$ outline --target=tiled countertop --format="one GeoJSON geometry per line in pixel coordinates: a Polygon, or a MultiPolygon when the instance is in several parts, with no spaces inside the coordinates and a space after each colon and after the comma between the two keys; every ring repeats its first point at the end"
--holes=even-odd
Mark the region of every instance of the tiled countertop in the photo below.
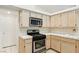
{"type": "Polygon", "coordinates": [[[28,39],[33,37],[29,35],[21,35],[19,37],[23,38],[24,39],[28,39]]]}

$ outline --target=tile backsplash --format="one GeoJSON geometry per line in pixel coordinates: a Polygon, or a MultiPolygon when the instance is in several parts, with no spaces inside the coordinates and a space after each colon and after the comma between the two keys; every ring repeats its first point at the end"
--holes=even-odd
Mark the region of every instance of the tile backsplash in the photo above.
{"type": "Polygon", "coordinates": [[[39,29],[40,33],[46,33],[50,32],[50,29],[48,28],[40,28],[34,27],[31,27],[27,28],[20,28],[20,34],[26,35],[27,33],[27,29],[39,29]]]}

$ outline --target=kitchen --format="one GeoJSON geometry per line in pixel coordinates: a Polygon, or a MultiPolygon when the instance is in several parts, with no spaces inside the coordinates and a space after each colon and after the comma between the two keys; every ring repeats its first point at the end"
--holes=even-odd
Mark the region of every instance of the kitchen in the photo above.
{"type": "Polygon", "coordinates": [[[79,51],[79,23],[78,24],[79,20],[78,21],[79,14],[79,6],[75,5],[13,5],[15,6],[11,5],[6,6],[6,5],[3,6],[4,5],[0,6],[0,28],[1,26],[0,31],[0,52],[3,53],[78,53],[79,51]]]}

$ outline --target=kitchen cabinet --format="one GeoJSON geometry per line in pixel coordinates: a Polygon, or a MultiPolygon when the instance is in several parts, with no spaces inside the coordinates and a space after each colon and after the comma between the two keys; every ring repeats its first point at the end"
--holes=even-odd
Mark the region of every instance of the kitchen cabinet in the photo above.
{"type": "Polygon", "coordinates": [[[76,27],[78,27],[79,29],[79,10],[76,10],[75,14],[76,12],[76,27]]]}
{"type": "Polygon", "coordinates": [[[55,21],[55,27],[61,27],[61,18],[60,20],[61,15],[59,14],[55,15],[55,19],[54,17],[55,21]]]}
{"type": "Polygon", "coordinates": [[[43,22],[43,26],[41,27],[50,27],[50,16],[44,15],[42,16],[43,22]]]}
{"type": "Polygon", "coordinates": [[[75,27],[76,23],[76,18],[75,11],[69,11],[68,14],[68,27],[75,27]]]}
{"type": "Polygon", "coordinates": [[[76,51],[76,47],[75,49],[76,44],[75,46],[75,40],[66,38],[63,38],[61,41],[61,52],[64,53],[75,53],[76,51]]]}
{"type": "Polygon", "coordinates": [[[31,42],[27,44],[25,44],[25,52],[28,53],[32,53],[32,42],[31,42]]]}
{"type": "Polygon", "coordinates": [[[31,12],[30,16],[33,17],[37,18],[37,14],[35,12],[31,12]]]}
{"type": "Polygon", "coordinates": [[[30,39],[24,39],[20,37],[19,38],[19,52],[22,53],[32,53],[32,39],[28,38],[30,39]]]}
{"type": "Polygon", "coordinates": [[[79,40],[77,40],[76,43],[76,53],[79,53],[79,40]]]}
{"type": "Polygon", "coordinates": [[[67,26],[68,22],[68,14],[69,13],[65,12],[61,14],[61,27],[68,27],[68,24],[67,26]]]}
{"type": "Polygon", "coordinates": [[[29,27],[29,20],[30,12],[25,10],[21,10],[23,11],[20,11],[20,27],[29,27]]]}
{"type": "Polygon", "coordinates": [[[50,41],[50,35],[47,35],[46,38],[45,43],[46,49],[49,49],[50,47],[50,43],[51,39],[50,41]]]}
{"type": "Polygon", "coordinates": [[[56,15],[54,15],[52,16],[51,17],[51,23],[50,21],[51,25],[49,26],[54,27],[55,27],[55,21],[54,17],[56,15]]]}
{"type": "Polygon", "coordinates": [[[42,18],[42,14],[33,12],[32,11],[30,16],[32,17],[39,18],[41,19],[42,18]]]}
{"type": "Polygon", "coordinates": [[[51,27],[60,27],[58,28],[65,27],[75,27],[76,25],[76,15],[75,11],[70,11],[66,12],[58,14],[51,16],[51,27]]]}
{"type": "Polygon", "coordinates": [[[51,22],[50,17],[51,16],[47,16],[47,22],[45,23],[47,23],[46,27],[51,27],[50,20],[51,22]]]}
{"type": "Polygon", "coordinates": [[[57,36],[51,36],[51,48],[59,52],[60,52],[60,42],[61,38],[57,36]]]}
{"type": "Polygon", "coordinates": [[[51,27],[61,27],[61,18],[60,20],[61,16],[60,14],[56,14],[58,15],[51,16],[51,27]]]}
{"type": "Polygon", "coordinates": [[[42,19],[42,14],[37,13],[36,16],[36,18],[38,18],[42,19]]]}

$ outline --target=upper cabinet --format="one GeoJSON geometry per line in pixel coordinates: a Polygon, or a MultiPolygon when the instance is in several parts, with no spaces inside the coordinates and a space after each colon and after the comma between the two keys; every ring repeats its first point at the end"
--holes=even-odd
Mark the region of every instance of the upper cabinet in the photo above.
{"type": "Polygon", "coordinates": [[[32,11],[30,16],[33,17],[38,18],[42,18],[42,14],[37,13],[33,12],[32,11]]]}
{"type": "Polygon", "coordinates": [[[67,27],[68,21],[67,22],[68,18],[68,13],[64,12],[66,13],[62,13],[61,16],[61,25],[62,23],[61,27],[67,27]]]}
{"type": "Polygon", "coordinates": [[[20,27],[29,27],[29,20],[30,12],[25,10],[21,10],[23,11],[20,11],[20,27]]]}
{"type": "Polygon", "coordinates": [[[66,12],[63,13],[59,14],[58,14],[51,16],[51,27],[75,27],[76,25],[76,16],[75,11],[70,11],[66,12]]]}
{"type": "Polygon", "coordinates": [[[41,27],[50,27],[50,16],[44,15],[42,16],[43,22],[43,26],[41,27]]]}
{"type": "Polygon", "coordinates": [[[58,15],[51,16],[51,27],[60,27],[61,25],[61,18],[60,20],[61,15],[60,14],[56,14],[58,15]]]}
{"type": "Polygon", "coordinates": [[[76,25],[76,19],[75,16],[76,18],[75,11],[69,11],[68,14],[68,27],[75,27],[76,25]]]}

